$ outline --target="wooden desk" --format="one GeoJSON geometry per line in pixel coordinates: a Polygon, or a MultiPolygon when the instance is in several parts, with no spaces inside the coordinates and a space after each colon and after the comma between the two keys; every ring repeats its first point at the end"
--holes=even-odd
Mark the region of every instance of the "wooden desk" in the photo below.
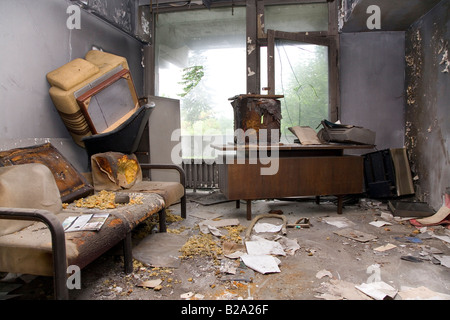
{"type": "Polygon", "coordinates": [[[264,199],[272,199],[301,196],[317,196],[334,195],[338,197],[338,213],[342,214],[342,195],[363,193],[364,176],[363,171],[363,158],[359,156],[344,155],[344,150],[353,149],[373,149],[372,145],[358,145],[338,144],[316,145],[282,144],[264,147],[253,145],[240,146],[232,144],[226,145],[211,145],[215,150],[241,152],[245,155],[245,164],[238,163],[236,154],[230,157],[225,155],[222,161],[218,161],[219,171],[219,187],[222,193],[230,200],[237,200],[237,207],[240,199],[247,200],[247,219],[251,221],[251,200],[264,199]],[[261,168],[268,168],[270,164],[265,165],[254,159],[255,155],[259,158],[265,156],[267,152],[273,152],[278,151],[278,158],[271,158],[272,161],[278,161],[278,171],[272,175],[261,175],[261,168]]]}

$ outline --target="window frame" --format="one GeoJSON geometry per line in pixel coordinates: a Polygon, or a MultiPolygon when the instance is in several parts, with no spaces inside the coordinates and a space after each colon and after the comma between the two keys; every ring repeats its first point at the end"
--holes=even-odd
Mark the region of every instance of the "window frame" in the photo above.
{"type": "MultiPolygon", "coordinates": [[[[212,3],[211,7],[227,7],[246,6],[246,26],[247,52],[251,52],[247,56],[246,69],[253,71],[247,73],[247,88],[246,93],[261,94],[260,49],[264,46],[268,46],[269,36],[274,38],[292,37],[306,43],[321,44],[325,43],[328,47],[329,79],[329,120],[334,122],[339,119],[340,109],[339,62],[338,6],[338,0],[251,0],[241,1],[237,0],[230,3],[221,2],[217,3],[212,3]],[[301,32],[291,33],[276,31],[264,32],[264,7],[272,5],[301,4],[313,4],[315,3],[327,3],[328,9],[328,31],[323,31],[301,32]]],[[[145,73],[144,78],[145,85],[144,92],[148,95],[154,95],[156,86],[156,64],[155,45],[152,43],[144,48],[144,60],[148,69],[145,73]]],[[[157,20],[158,10],[152,10],[152,19],[151,38],[154,39],[155,21],[157,20]]],[[[165,12],[183,10],[192,10],[184,8],[173,8],[171,9],[162,9],[158,12],[165,12]]],[[[269,47],[267,51],[269,55],[269,47]]]]}
{"type": "MultiPolygon", "coordinates": [[[[339,73],[339,44],[337,8],[338,9],[337,0],[332,1],[326,0],[249,0],[247,3],[247,20],[249,16],[249,11],[254,12],[254,16],[259,18],[256,21],[256,30],[251,30],[251,24],[247,26],[247,38],[254,37],[257,39],[257,51],[252,57],[248,56],[248,66],[254,66],[260,80],[260,48],[266,46],[267,48],[267,68],[268,94],[274,94],[275,90],[274,54],[275,40],[279,39],[295,41],[319,45],[324,45],[328,47],[329,81],[329,106],[328,110],[329,120],[333,122],[339,120],[340,102],[339,73]],[[264,31],[264,12],[265,6],[295,4],[312,4],[315,3],[327,3],[328,9],[328,30],[324,31],[296,32],[288,32],[273,30],[264,31]],[[254,2],[254,7],[248,4],[254,2]]],[[[259,80],[248,79],[247,88],[248,92],[259,90],[261,86],[259,80]]]]}

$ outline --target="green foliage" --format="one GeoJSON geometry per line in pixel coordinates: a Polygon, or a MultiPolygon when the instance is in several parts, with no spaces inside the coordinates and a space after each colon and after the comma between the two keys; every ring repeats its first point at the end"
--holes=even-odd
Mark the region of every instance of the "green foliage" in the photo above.
{"type": "MultiPolygon", "coordinates": [[[[281,131],[283,135],[291,135],[287,128],[295,125],[309,126],[315,129],[319,125],[321,120],[328,118],[328,72],[327,51],[326,47],[314,46],[306,48],[309,53],[305,55],[300,51],[298,56],[291,51],[281,67],[277,66],[276,70],[283,69],[283,79],[276,82],[277,94],[283,94],[284,98],[281,101],[282,112],[281,131]]],[[[182,98],[181,113],[183,134],[216,134],[233,128],[233,120],[218,118],[213,112],[211,97],[214,93],[208,91],[208,86],[202,84],[201,80],[206,79],[204,64],[206,59],[205,52],[199,51],[191,55],[191,67],[183,69],[182,82],[178,82],[183,85],[183,92],[178,95],[182,98]]],[[[285,49],[281,46],[280,52],[285,49]]]]}
{"type": "Polygon", "coordinates": [[[318,46],[314,48],[314,54],[307,59],[293,65],[289,65],[290,69],[284,66],[283,84],[277,87],[277,93],[285,95],[282,101],[282,114],[281,131],[283,135],[290,134],[287,128],[293,126],[309,126],[315,129],[319,125],[321,120],[328,118],[328,73],[327,50],[318,46]]]}
{"type": "Polygon", "coordinates": [[[188,67],[183,69],[183,71],[182,82],[178,83],[184,85],[183,91],[185,91],[183,93],[179,94],[180,97],[184,97],[192,91],[199,83],[202,79],[204,75],[204,67],[202,66],[191,66],[193,67],[188,67]]]}

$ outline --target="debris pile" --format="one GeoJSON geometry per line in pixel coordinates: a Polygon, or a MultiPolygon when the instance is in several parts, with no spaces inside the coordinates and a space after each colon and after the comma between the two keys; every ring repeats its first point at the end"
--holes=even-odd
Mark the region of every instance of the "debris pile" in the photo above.
{"type": "MultiPolygon", "coordinates": [[[[299,277],[296,291],[310,288],[312,296],[318,299],[365,300],[416,299],[450,299],[449,294],[435,291],[423,285],[411,286],[413,279],[392,278],[392,260],[414,267],[435,267],[449,268],[450,233],[442,225],[419,227],[410,224],[411,217],[399,217],[390,212],[389,206],[380,201],[364,199],[360,204],[367,214],[360,215],[316,216],[312,225],[309,218],[292,219],[288,224],[289,215],[269,213],[257,216],[247,224],[242,225],[238,219],[223,219],[214,212],[193,212],[191,216],[200,219],[187,221],[167,210],[167,222],[171,225],[167,233],[155,233],[151,227],[147,238],[158,235],[149,240],[148,248],[154,250],[152,258],[145,262],[135,257],[146,238],[132,250],[136,262],[134,275],[127,275],[122,282],[110,282],[104,285],[104,292],[111,291],[111,296],[131,299],[134,291],[147,290],[151,296],[190,300],[215,299],[239,300],[261,298],[266,288],[274,286],[270,279],[287,283],[295,270],[295,277],[299,277]],[[338,267],[314,271],[312,279],[307,277],[309,270],[293,267],[291,257],[299,253],[308,255],[308,267],[317,265],[323,267],[322,261],[351,257],[353,259],[338,267]],[[367,276],[345,272],[349,262],[358,265],[367,276]],[[335,252],[326,250],[333,245],[338,246],[335,252]],[[319,232],[325,243],[316,237],[319,232]]],[[[295,298],[297,293],[286,291],[285,296],[295,298]]]]}
{"type": "Polygon", "coordinates": [[[223,253],[222,249],[218,243],[214,240],[211,234],[203,234],[199,235],[195,235],[189,238],[189,239],[183,246],[180,250],[183,258],[191,258],[195,256],[208,256],[216,259],[223,253]]]}
{"type": "MultiPolygon", "coordinates": [[[[116,198],[118,197],[116,193],[111,191],[101,190],[101,191],[93,195],[83,198],[78,199],[74,201],[76,207],[94,208],[103,209],[113,209],[120,205],[127,204],[142,204],[142,196],[137,195],[131,196],[120,197],[120,199],[116,198]]],[[[67,204],[64,205],[67,207],[67,204]]]]}
{"type": "MultiPolygon", "coordinates": [[[[444,254],[447,249],[441,250],[425,242],[434,239],[442,240],[442,247],[449,248],[450,240],[445,225],[433,224],[434,228],[420,226],[410,223],[415,229],[406,234],[399,234],[397,226],[407,226],[414,216],[395,216],[396,211],[382,203],[381,201],[362,199],[360,205],[363,209],[371,211],[375,219],[368,223],[367,231],[374,227],[373,232],[367,232],[355,229],[361,224],[357,224],[345,217],[323,217],[321,221],[337,228],[333,233],[354,242],[356,246],[364,244],[366,249],[373,250],[374,258],[391,255],[409,263],[422,263],[426,261],[449,268],[450,264],[450,256],[444,254]],[[381,243],[377,233],[392,233],[388,241],[381,243]],[[392,213],[388,212],[390,208],[392,213]]],[[[397,290],[392,281],[384,282],[381,278],[383,265],[378,263],[368,266],[366,272],[368,276],[367,281],[357,284],[343,280],[337,272],[337,279],[331,272],[324,270],[317,273],[316,277],[320,279],[326,276],[330,278],[328,282],[322,282],[320,288],[318,288],[316,298],[328,300],[363,300],[372,299],[376,300],[409,299],[450,299],[450,295],[433,291],[423,286],[415,288],[400,285],[397,290]]],[[[438,220],[448,217],[442,208],[438,220]]],[[[349,244],[347,241],[342,244],[349,244]]]]}

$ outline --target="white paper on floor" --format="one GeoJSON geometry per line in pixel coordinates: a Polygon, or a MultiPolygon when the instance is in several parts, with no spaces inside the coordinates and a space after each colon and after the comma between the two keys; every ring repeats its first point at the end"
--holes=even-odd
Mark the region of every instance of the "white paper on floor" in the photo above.
{"type": "Polygon", "coordinates": [[[385,221],[379,220],[377,221],[373,221],[368,224],[375,226],[376,227],[381,227],[387,225],[391,225],[393,224],[385,221]]]}
{"type": "Polygon", "coordinates": [[[433,257],[440,261],[441,265],[446,266],[444,267],[450,268],[450,256],[446,255],[434,255],[433,257]]]}
{"type": "Polygon", "coordinates": [[[326,217],[321,220],[325,221],[328,224],[335,226],[339,228],[343,228],[353,226],[356,224],[354,223],[345,217],[326,217]]]}
{"type": "Polygon", "coordinates": [[[258,233],[269,232],[275,233],[280,231],[282,227],[282,225],[278,225],[267,223],[256,223],[256,224],[253,229],[254,231],[258,233]]]}
{"type": "Polygon", "coordinates": [[[377,281],[375,282],[367,283],[363,283],[360,285],[356,285],[355,288],[356,288],[362,292],[376,300],[379,300],[394,299],[397,293],[397,290],[388,284],[382,281],[377,281]]]}
{"type": "Polygon", "coordinates": [[[281,272],[278,266],[281,263],[279,259],[269,255],[257,255],[259,256],[253,255],[245,254],[241,256],[242,260],[247,267],[252,269],[263,274],[270,273],[277,273],[281,272]]]}
{"type": "Polygon", "coordinates": [[[279,243],[275,241],[271,241],[263,239],[260,239],[256,241],[245,241],[247,252],[250,255],[272,255],[270,254],[286,256],[286,254],[282,245],[279,243]]]}

